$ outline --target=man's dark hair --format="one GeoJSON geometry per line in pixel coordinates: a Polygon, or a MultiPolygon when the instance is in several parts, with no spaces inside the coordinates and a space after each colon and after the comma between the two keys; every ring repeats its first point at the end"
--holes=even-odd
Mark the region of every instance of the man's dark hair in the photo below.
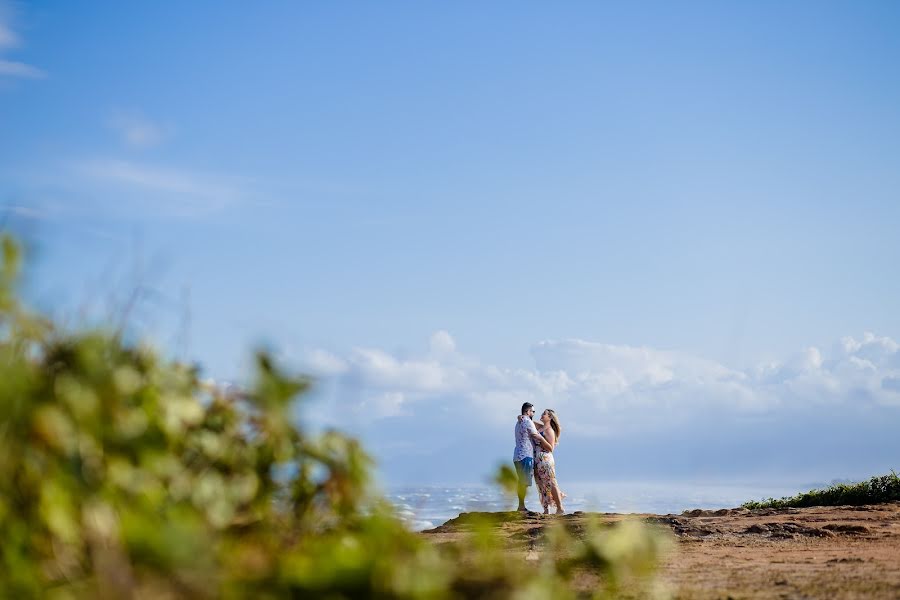
{"type": "Polygon", "coordinates": [[[529,409],[533,408],[533,404],[527,402],[522,405],[521,412],[521,414],[525,414],[529,409]]]}

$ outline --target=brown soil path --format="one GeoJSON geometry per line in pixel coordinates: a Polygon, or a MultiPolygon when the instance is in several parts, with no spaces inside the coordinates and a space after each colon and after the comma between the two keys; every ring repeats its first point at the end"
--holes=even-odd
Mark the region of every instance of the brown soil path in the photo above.
{"type": "MultiPolygon", "coordinates": [[[[596,517],[606,524],[637,517],[671,529],[677,541],[674,551],[663,560],[662,575],[678,598],[900,598],[900,502],[869,506],[818,507],[799,509],[736,509],[713,511],[694,510],[678,515],[634,515],[577,513],[562,516],[492,512],[490,516],[498,531],[508,540],[510,552],[522,552],[524,559],[539,557],[544,527],[561,519],[576,535],[587,518],[596,517]]],[[[462,542],[475,513],[468,513],[424,534],[435,543],[462,542]]],[[[586,591],[592,588],[597,577],[587,573],[577,584],[586,591]]]]}

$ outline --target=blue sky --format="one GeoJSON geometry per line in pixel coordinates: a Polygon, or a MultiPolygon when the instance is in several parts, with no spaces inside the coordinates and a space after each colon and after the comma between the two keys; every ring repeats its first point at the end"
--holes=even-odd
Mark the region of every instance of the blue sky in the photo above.
{"type": "Polygon", "coordinates": [[[900,277],[900,198],[900,8],[894,2],[616,3],[261,3],[251,9],[236,3],[0,3],[0,198],[7,224],[29,240],[35,258],[26,289],[35,303],[71,323],[111,320],[136,285],[147,291],[132,326],[173,354],[198,361],[216,379],[241,380],[252,346],[266,342],[289,364],[319,375],[316,416],[364,435],[390,481],[476,480],[509,452],[508,419],[524,398],[566,410],[571,419],[570,474],[579,478],[676,476],[817,477],[865,476],[891,467],[900,445],[885,425],[900,417],[900,277]],[[597,458],[626,449],[625,467],[597,458]]]}

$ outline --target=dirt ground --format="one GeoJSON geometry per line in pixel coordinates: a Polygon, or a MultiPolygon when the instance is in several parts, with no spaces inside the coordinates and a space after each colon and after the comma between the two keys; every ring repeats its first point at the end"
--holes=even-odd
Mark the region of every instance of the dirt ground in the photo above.
{"type": "MultiPolygon", "coordinates": [[[[867,506],[820,507],[797,509],[725,509],[717,511],[694,510],[678,515],[634,515],[574,513],[560,516],[531,513],[494,513],[490,515],[496,527],[508,541],[511,550],[539,556],[544,527],[561,519],[570,530],[577,532],[588,518],[595,517],[608,524],[635,517],[671,529],[677,542],[662,562],[661,576],[676,598],[893,598],[900,598],[900,502],[867,506]]],[[[424,534],[435,543],[464,543],[468,524],[478,517],[476,513],[468,513],[424,534]]],[[[576,583],[587,592],[597,579],[588,574],[576,583]]]]}

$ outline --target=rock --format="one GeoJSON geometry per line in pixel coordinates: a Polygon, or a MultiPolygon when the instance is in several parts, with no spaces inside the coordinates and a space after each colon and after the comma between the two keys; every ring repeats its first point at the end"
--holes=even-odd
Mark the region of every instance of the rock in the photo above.
{"type": "Polygon", "coordinates": [[[837,533],[852,535],[857,535],[870,533],[867,527],[859,525],[839,524],[828,524],[823,527],[824,530],[828,530],[837,533]]]}
{"type": "Polygon", "coordinates": [[[744,533],[753,534],[762,534],[769,533],[769,529],[764,525],[754,524],[744,530],[744,533]]]}

